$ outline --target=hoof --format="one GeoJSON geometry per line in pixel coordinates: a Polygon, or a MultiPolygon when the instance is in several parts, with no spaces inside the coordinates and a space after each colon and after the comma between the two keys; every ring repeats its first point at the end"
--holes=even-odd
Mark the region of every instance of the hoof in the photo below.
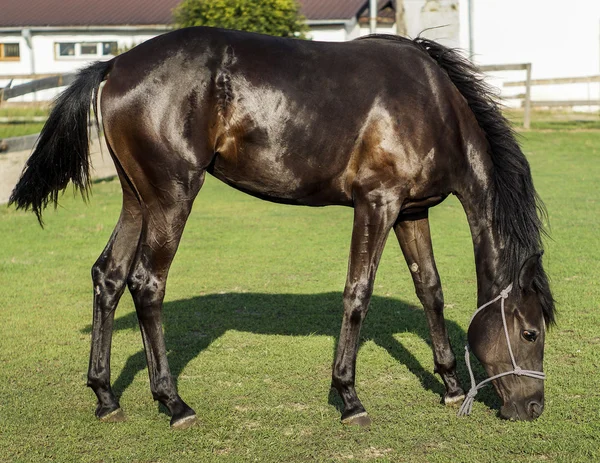
{"type": "Polygon", "coordinates": [[[118,422],[122,422],[126,420],[126,416],[121,408],[117,408],[117,409],[112,411],[105,415],[98,417],[98,418],[101,422],[112,423],[118,422]]]}
{"type": "Polygon", "coordinates": [[[367,413],[368,412],[361,412],[354,415],[341,419],[342,424],[349,425],[357,425],[361,427],[369,427],[371,423],[371,420],[367,413]]]}
{"type": "Polygon", "coordinates": [[[448,395],[444,396],[444,404],[448,406],[452,406],[461,404],[464,401],[465,397],[464,391],[463,393],[462,390],[459,394],[450,396],[451,395],[448,395]]]}
{"type": "Polygon", "coordinates": [[[170,425],[172,429],[181,430],[187,429],[193,426],[197,423],[197,419],[195,414],[192,414],[179,419],[175,421],[172,421],[170,425]]]}

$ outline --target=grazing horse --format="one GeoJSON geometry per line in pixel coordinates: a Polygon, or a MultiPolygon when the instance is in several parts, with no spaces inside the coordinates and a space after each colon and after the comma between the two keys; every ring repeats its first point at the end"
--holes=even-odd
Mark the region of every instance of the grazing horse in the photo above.
{"type": "Polygon", "coordinates": [[[179,397],[168,366],[161,317],[167,275],[193,203],[208,173],[239,190],[274,202],[311,206],[342,205],[355,208],[347,279],[343,297],[344,313],[331,382],[344,402],[343,423],[369,424],[369,418],[355,391],[355,369],[360,330],[368,309],[378,263],[390,229],[395,232],[409,268],[431,332],[435,369],[445,383],[444,403],[459,402],[465,395],[456,374],[456,363],[444,322],[442,290],[433,255],[427,211],[453,193],[465,209],[474,244],[479,306],[493,300],[492,307],[477,313],[468,331],[469,344],[490,377],[503,401],[500,416],[511,419],[534,419],[542,413],[544,402],[542,373],[545,327],[554,320],[553,300],[541,262],[542,206],[535,192],[527,161],[490,91],[471,64],[455,52],[427,39],[411,40],[393,36],[373,36],[345,43],[322,43],[200,27],[174,31],[148,41],[107,62],[98,62],[80,71],[76,81],[58,98],[10,201],[20,208],[33,209],[41,223],[41,211],[71,182],[85,195],[90,185],[88,127],[91,104],[97,114],[100,99],[104,135],[123,190],[122,212],[109,242],[92,269],[94,295],[91,352],[87,382],[98,398],[96,416],[105,422],[124,419],[110,383],[110,352],[115,308],[127,285],[133,297],[147,358],[152,396],[170,409],[172,427],[185,428],[195,421],[195,412],[179,397]],[[539,376],[520,374],[526,370],[539,376]],[[99,86],[106,81],[99,98],[99,86]]]}

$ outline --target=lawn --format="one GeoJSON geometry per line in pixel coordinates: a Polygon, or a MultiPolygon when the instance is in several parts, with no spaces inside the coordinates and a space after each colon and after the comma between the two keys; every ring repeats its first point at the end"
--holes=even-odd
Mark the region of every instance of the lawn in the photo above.
{"type": "MultiPolygon", "coordinates": [[[[549,332],[546,344],[546,411],[536,422],[506,422],[497,417],[498,400],[490,387],[477,396],[472,417],[456,418],[456,409],[441,406],[442,383],[434,373],[425,320],[396,241],[390,236],[382,261],[358,359],[357,389],[374,422],[369,430],[339,424],[339,400],[329,392],[331,363],[340,322],[352,216],[351,209],[334,207],[316,209],[275,205],[246,196],[210,178],[198,198],[171,271],[165,305],[164,322],[169,358],[181,395],[199,413],[200,425],[179,433],[168,428],[169,419],[151,398],[140,336],[130,295],[125,294],[117,312],[112,361],[114,386],[129,420],[116,424],[99,423],[94,417],[95,397],[85,385],[90,339],[92,289],[89,270],[109,237],[119,213],[121,196],[117,180],[96,183],[90,205],[66,193],[57,211],[47,210],[45,231],[39,228],[33,215],[0,207],[0,428],[0,461],[141,461],[145,462],[216,461],[425,461],[429,462],[600,461],[600,359],[600,237],[600,131],[531,131],[521,135],[537,187],[549,210],[552,240],[548,240],[544,260],[558,304],[558,326],[549,332]]],[[[435,251],[445,290],[446,314],[455,352],[462,352],[466,329],[477,299],[471,240],[463,211],[454,197],[430,211],[435,251]]],[[[461,360],[459,373],[465,387],[468,375],[461,360]]]]}
{"type": "Polygon", "coordinates": [[[35,134],[40,132],[43,126],[43,122],[33,122],[31,118],[47,117],[49,105],[46,103],[32,103],[28,104],[10,103],[4,103],[0,108],[0,118],[9,118],[14,120],[7,122],[0,121],[0,139],[35,134]]]}
{"type": "MultiPolygon", "coordinates": [[[[535,131],[551,131],[594,130],[600,130],[600,112],[577,112],[566,110],[562,108],[557,108],[552,110],[533,109],[531,115],[531,129],[535,131]]],[[[518,130],[522,130],[524,113],[522,109],[506,109],[505,116],[514,123],[518,130]]]]}

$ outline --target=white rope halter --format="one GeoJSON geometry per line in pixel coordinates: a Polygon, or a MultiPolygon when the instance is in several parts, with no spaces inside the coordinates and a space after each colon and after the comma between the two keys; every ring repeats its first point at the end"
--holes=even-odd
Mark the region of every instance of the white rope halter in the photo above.
{"type": "Polygon", "coordinates": [[[501,291],[499,296],[479,307],[473,315],[470,322],[469,327],[477,314],[485,308],[501,299],[501,311],[503,324],[509,352],[511,359],[513,370],[498,374],[482,381],[476,385],[473,372],[470,363],[469,345],[465,345],[465,360],[469,373],[471,381],[471,388],[468,393],[457,414],[459,416],[463,416],[470,415],[475,396],[480,389],[493,380],[508,375],[526,376],[542,380],[546,379],[543,372],[521,369],[517,364],[511,347],[504,308],[504,303],[513,287],[512,282],[507,288],[501,291]]]}

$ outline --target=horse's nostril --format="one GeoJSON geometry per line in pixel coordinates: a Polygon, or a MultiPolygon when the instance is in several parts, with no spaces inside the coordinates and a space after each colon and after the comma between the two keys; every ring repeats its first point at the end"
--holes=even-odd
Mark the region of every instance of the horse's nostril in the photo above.
{"type": "Polygon", "coordinates": [[[542,414],[543,410],[543,405],[536,401],[531,401],[528,406],[528,411],[531,418],[535,419],[539,417],[542,414]]]}

